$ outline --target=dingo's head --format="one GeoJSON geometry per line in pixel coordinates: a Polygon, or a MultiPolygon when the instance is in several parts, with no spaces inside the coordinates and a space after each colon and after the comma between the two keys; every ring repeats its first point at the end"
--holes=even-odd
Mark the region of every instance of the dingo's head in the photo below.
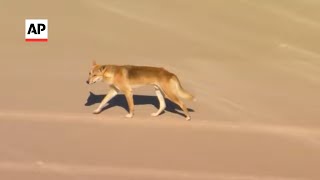
{"type": "Polygon", "coordinates": [[[103,80],[104,68],[105,70],[104,66],[99,65],[98,66],[94,60],[92,63],[92,67],[89,73],[89,77],[87,81],[86,80],[87,84],[91,84],[102,81],[103,80]]]}

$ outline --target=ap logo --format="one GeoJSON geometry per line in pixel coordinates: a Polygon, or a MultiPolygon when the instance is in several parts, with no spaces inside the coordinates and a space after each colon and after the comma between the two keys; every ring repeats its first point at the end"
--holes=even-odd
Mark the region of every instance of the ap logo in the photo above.
{"type": "Polygon", "coordinates": [[[47,42],[48,40],[48,20],[46,19],[26,19],[25,22],[25,38],[26,42],[47,42]]]}

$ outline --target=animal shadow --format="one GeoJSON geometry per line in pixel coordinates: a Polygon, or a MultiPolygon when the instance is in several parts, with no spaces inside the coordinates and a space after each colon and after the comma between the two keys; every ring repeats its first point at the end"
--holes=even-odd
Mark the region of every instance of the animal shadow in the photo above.
{"type": "MultiPolygon", "coordinates": [[[[156,96],[142,95],[133,95],[134,103],[136,105],[143,105],[150,104],[154,106],[154,107],[158,109],[159,107],[159,101],[157,97],[156,96]]],[[[129,111],[128,105],[125,97],[123,94],[119,94],[109,101],[107,106],[103,108],[101,112],[110,108],[117,106],[121,107],[128,111],[129,111]]],[[[105,96],[105,94],[101,95],[97,95],[91,92],[90,93],[85,104],[85,106],[90,106],[94,104],[99,103],[102,101],[105,96]]],[[[185,117],[185,115],[177,110],[181,110],[181,108],[177,105],[171,101],[167,99],[165,99],[166,107],[165,111],[166,111],[180,115],[185,117]]],[[[188,109],[189,112],[194,112],[194,110],[189,108],[188,109]]],[[[163,114],[164,112],[160,113],[163,114]]]]}

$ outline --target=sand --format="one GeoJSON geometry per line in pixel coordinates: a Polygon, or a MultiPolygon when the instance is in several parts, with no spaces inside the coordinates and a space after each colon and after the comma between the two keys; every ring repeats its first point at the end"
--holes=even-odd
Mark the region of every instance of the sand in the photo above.
{"type": "Polygon", "coordinates": [[[204,0],[152,0],[148,1],[114,0],[45,1],[35,0],[25,1],[5,0],[0,2],[0,50],[0,75],[1,89],[0,100],[0,179],[20,179],[41,180],[45,179],[78,180],[84,179],[143,180],[205,180],[315,180],[320,179],[320,43],[320,1],[274,0],[263,1],[253,0],[214,1],[204,0]],[[88,86],[86,82],[92,58],[101,64],[123,64],[146,65],[163,67],[178,74],[184,88],[197,96],[197,102],[184,101],[191,110],[192,122],[185,121],[180,110],[170,103],[167,111],[158,117],[150,117],[151,112],[156,112],[158,104],[152,87],[143,87],[135,90],[135,116],[131,119],[125,118],[127,104],[122,94],[116,97],[100,115],[91,114],[108,90],[107,85],[102,83],[88,86]],[[49,43],[28,43],[24,41],[24,20],[28,18],[47,18],[49,22],[49,43]]]}

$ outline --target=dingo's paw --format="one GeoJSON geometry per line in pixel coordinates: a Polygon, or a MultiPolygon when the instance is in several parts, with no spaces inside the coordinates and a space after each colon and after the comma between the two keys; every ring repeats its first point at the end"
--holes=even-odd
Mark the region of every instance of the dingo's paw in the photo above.
{"type": "Polygon", "coordinates": [[[185,119],[188,121],[192,120],[191,119],[190,115],[189,117],[188,115],[185,119]]]}
{"type": "Polygon", "coordinates": [[[128,118],[132,118],[133,116],[132,112],[131,114],[128,114],[124,117],[128,118]]]}
{"type": "Polygon", "coordinates": [[[155,112],[157,113],[152,113],[151,116],[155,116],[154,117],[159,115],[161,113],[155,112]]]}
{"type": "Polygon", "coordinates": [[[97,109],[93,111],[93,114],[98,114],[102,111],[99,109],[97,109]]]}

